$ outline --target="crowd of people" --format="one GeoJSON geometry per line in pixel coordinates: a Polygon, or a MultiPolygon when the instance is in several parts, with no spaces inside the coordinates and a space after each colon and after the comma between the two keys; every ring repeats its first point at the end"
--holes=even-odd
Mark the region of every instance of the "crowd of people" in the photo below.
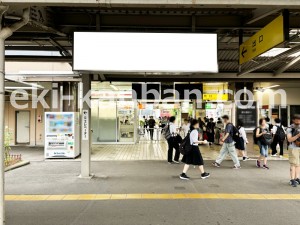
{"type": "MultiPolygon", "coordinates": [[[[182,172],[180,175],[180,179],[186,180],[190,179],[187,174],[190,165],[199,167],[200,174],[202,179],[210,177],[209,173],[204,170],[204,161],[199,146],[203,144],[218,144],[222,145],[219,155],[211,165],[219,168],[225,158],[229,155],[233,162],[233,169],[241,169],[240,161],[237,154],[242,154],[242,160],[245,161],[249,159],[247,155],[246,146],[249,143],[243,122],[240,119],[236,125],[230,122],[229,116],[225,115],[218,119],[216,123],[211,119],[206,118],[202,119],[185,119],[183,124],[179,129],[176,125],[176,119],[174,116],[170,117],[168,122],[164,127],[163,132],[168,143],[168,164],[179,164],[180,153],[179,149],[183,142],[180,133],[182,131],[184,137],[188,136],[189,143],[191,147],[188,154],[183,155],[181,162],[185,164],[182,172]],[[175,149],[175,157],[172,156],[175,149]]],[[[259,148],[260,154],[255,163],[256,167],[269,170],[268,159],[269,149],[271,149],[273,158],[278,155],[277,146],[279,146],[279,157],[283,157],[284,141],[287,145],[289,150],[290,174],[290,183],[292,187],[297,187],[300,183],[300,115],[293,116],[293,124],[286,129],[281,123],[280,119],[276,117],[274,126],[271,124],[269,118],[261,118],[259,121],[259,126],[253,130],[253,141],[259,148]]]]}

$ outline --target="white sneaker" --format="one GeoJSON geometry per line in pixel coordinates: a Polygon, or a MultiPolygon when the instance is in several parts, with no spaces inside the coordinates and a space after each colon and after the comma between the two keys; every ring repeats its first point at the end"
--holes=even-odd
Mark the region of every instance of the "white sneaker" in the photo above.
{"type": "Polygon", "coordinates": [[[273,155],[271,156],[273,157],[277,157],[277,153],[273,155]]]}

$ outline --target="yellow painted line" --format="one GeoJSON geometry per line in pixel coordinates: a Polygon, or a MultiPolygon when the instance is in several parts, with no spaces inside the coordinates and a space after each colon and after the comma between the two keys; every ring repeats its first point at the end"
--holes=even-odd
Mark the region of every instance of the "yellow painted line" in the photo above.
{"type": "Polygon", "coordinates": [[[224,193],[178,193],[160,194],[156,194],[150,193],[148,194],[80,194],[58,195],[6,195],[5,198],[6,201],[90,201],[113,200],[158,200],[193,199],[197,199],[234,200],[300,200],[300,194],[246,194],[224,193]]]}

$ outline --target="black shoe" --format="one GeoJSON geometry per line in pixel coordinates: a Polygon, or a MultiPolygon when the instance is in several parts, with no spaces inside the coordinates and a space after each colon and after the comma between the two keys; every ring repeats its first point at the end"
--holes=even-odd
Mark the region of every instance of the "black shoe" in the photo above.
{"type": "Polygon", "coordinates": [[[300,184],[300,179],[298,178],[294,180],[298,183],[299,186],[300,184]]]}
{"type": "Polygon", "coordinates": [[[267,165],[263,165],[263,169],[265,169],[269,170],[269,167],[267,165]]]}
{"type": "Polygon", "coordinates": [[[221,166],[219,163],[215,162],[213,162],[212,165],[218,168],[221,166]]]}
{"type": "Polygon", "coordinates": [[[205,172],[201,174],[201,179],[205,179],[211,176],[210,175],[210,174],[205,172]]]}
{"type": "Polygon", "coordinates": [[[292,187],[297,187],[298,183],[297,184],[296,180],[292,180],[291,179],[290,184],[292,187]]]}
{"type": "Polygon", "coordinates": [[[191,178],[189,177],[184,173],[182,173],[179,177],[180,177],[180,179],[184,180],[188,180],[191,178]]]}

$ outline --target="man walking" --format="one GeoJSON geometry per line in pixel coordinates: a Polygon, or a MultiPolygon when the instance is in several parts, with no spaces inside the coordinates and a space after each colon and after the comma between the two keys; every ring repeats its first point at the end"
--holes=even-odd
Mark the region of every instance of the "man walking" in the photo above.
{"type": "Polygon", "coordinates": [[[291,178],[290,183],[292,187],[298,187],[296,186],[300,184],[300,179],[299,181],[300,175],[300,115],[294,115],[293,119],[293,123],[287,130],[287,139],[290,144],[289,147],[289,154],[290,170],[290,174],[291,178]]]}
{"type": "Polygon", "coordinates": [[[153,117],[154,116],[150,116],[150,120],[149,118],[148,123],[150,133],[150,137],[152,141],[153,139],[154,130],[156,122],[153,117]]]}
{"type": "Polygon", "coordinates": [[[286,137],[286,134],[284,128],[281,123],[281,120],[278,118],[276,118],[275,121],[275,127],[274,125],[272,129],[273,137],[273,141],[271,145],[272,151],[272,156],[275,157],[277,156],[277,148],[276,150],[278,143],[280,147],[280,158],[284,157],[283,156],[283,147],[284,141],[286,137]]]}
{"type": "Polygon", "coordinates": [[[234,165],[233,169],[239,169],[241,168],[240,163],[238,159],[237,153],[235,149],[235,143],[233,139],[234,132],[234,128],[233,124],[229,122],[229,117],[226,115],[225,114],[222,118],[225,125],[225,136],[221,139],[220,144],[222,144],[222,147],[219,155],[215,162],[214,161],[213,166],[218,167],[220,167],[222,162],[226,157],[229,154],[232,159],[234,163],[234,165]]]}

